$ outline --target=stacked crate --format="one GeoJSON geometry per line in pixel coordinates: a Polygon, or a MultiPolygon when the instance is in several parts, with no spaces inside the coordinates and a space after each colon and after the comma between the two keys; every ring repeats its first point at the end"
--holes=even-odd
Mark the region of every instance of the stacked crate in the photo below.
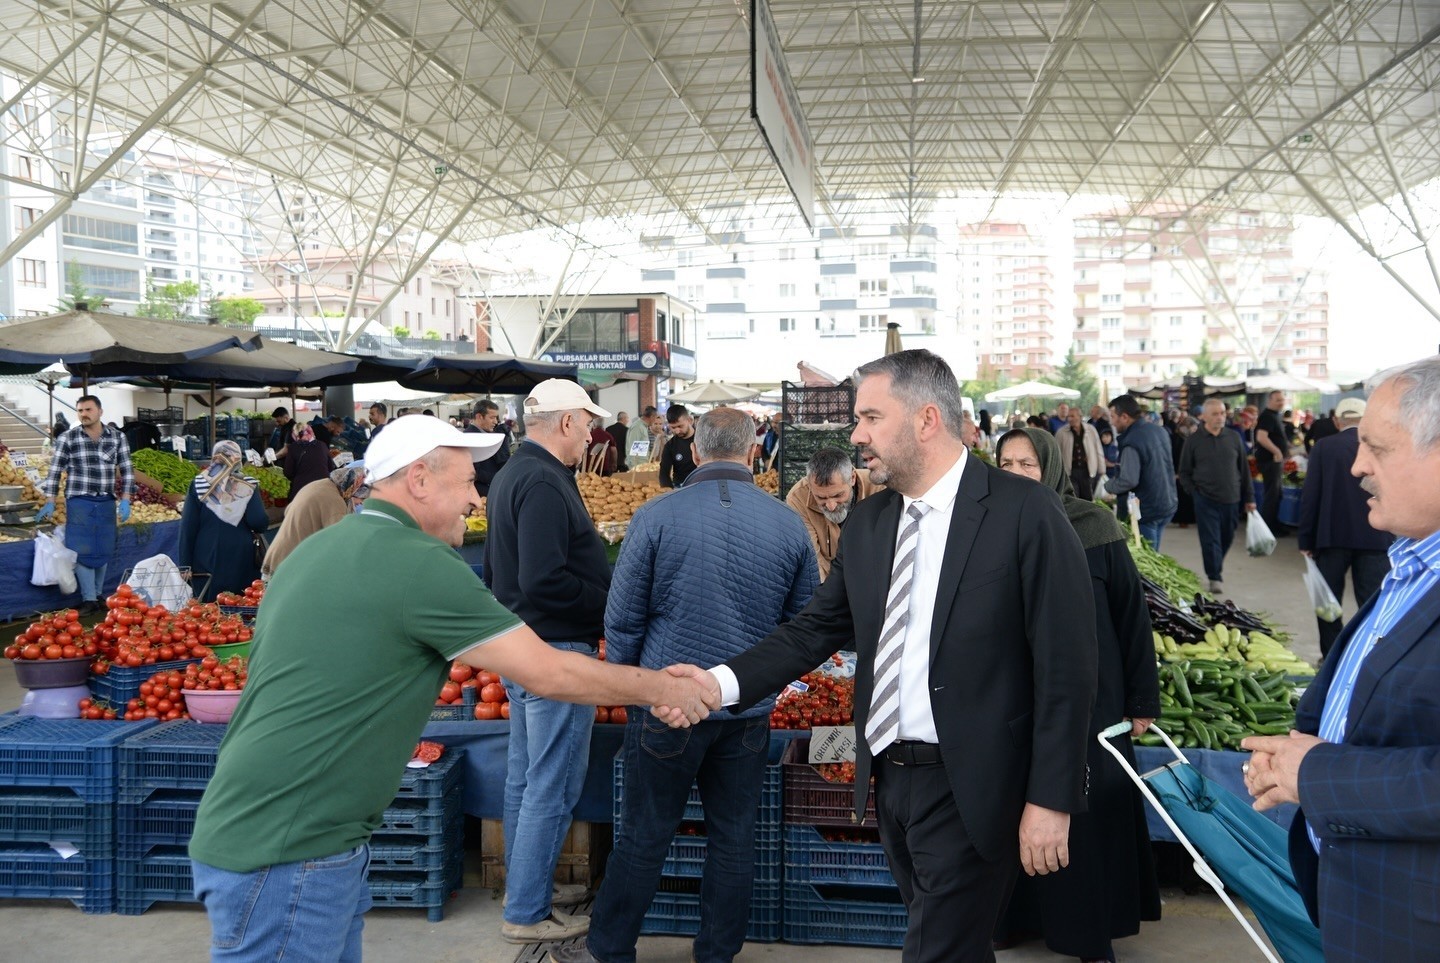
{"type": "Polygon", "coordinates": [[[14,716],[0,722],[0,898],[68,898],[87,913],[109,913],[115,910],[116,862],[117,747],[130,735],[155,725],[151,722],[133,723],[46,719],[14,716]],[[79,852],[66,859],[53,844],[69,843],[79,852]]]}
{"type": "Polygon", "coordinates": [[[794,739],[783,758],[785,801],[783,841],[784,855],[784,940],[793,943],[839,943],[897,948],[903,943],[908,917],[875,827],[873,791],[861,827],[854,824],[854,783],[829,783],[809,763],[809,739],[794,739]]]}
{"type": "MultiPolygon", "coordinates": [[[[200,800],[214,770],[219,746],[228,727],[182,720],[161,724],[126,741],[121,748],[119,804],[116,815],[119,857],[116,864],[118,912],[137,916],[160,901],[193,901],[193,878],[187,850],[200,800]]],[[[463,873],[463,750],[448,749],[439,761],[424,769],[407,769],[396,797],[371,841],[370,889],[375,905],[425,908],[431,921],[442,919],[444,902],[460,884],[463,873]]]]}
{"type": "MultiPolygon", "coordinates": [[[[683,816],[682,828],[699,832],[698,836],[683,832],[673,839],[664,864],[661,883],[642,924],[641,934],[693,936],[698,934],[701,914],[700,887],[708,843],[704,833],[704,813],[697,785],[692,785],[683,816]]],[[[780,837],[782,802],[782,777],[780,759],[785,743],[773,740],[763,781],[756,823],[754,872],[746,937],[747,941],[772,942],[781,939],[782,906],[780,837]]],[[[617,841],[624,832],[622,806],[625,789],[622,751],[613,762],[615,830],[617,841]]]]}

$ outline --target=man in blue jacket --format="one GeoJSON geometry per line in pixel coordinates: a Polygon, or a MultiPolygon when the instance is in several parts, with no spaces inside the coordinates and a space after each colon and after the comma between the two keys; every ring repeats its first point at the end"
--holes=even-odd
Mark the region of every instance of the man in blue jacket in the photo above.
{"type": "Polygon", "coordinates": [[[1112,423],[1120,432],[1117,441],[1120,454],[1120,464],[1117,476],[1104,482],[1104,490],[1116,495],[1134,493],[1140,501],[1140,533],[1159,552],[1162,533],[1178,507],[1176,475],[1168,433],[1157,424],[1145,420],[1137,400],[1127,393],[1109,401],[1112,423]]]}
{"type": "MultiPolygon", "coordinates": [[[[606,611],[607,659],[618,664],[667,667],[681,657],[708,668],[742,653],[806,605],[818,582],[816,557],[800,517],[754,484],[751,468],[755,445],[754,424],[745,412],[721,407],[700,417],[693,439],[697,466],[682,488],[641,508],[630,522],[606,611]],[[692,603],[697,585],[706,602],[699,610],[692,603]]],[[[700,963],[731,961],[744,942],[752,886],[755,822],[768,751],[771,697],[740,713],[719,711],[692,728],[672,730],[642,710],[629,716],[622,753],[625,789],[614,849],[593,908],[587,943],[551,949],[550,959],[562,963],[633,961],[641,924],[659,883],[664,858],[681,822],[691,787],[698,780],[708,834],[698,933],[692,958],[700,963]]]]}

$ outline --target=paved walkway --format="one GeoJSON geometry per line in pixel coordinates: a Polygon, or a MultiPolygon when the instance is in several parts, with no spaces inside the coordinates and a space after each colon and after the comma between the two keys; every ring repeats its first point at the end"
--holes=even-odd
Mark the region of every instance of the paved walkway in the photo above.
{"type": "MultiPolygon", "coordinates": [[[[92,958],[114,963],[150,963],[158,954],[181,961],[205,960],[209,934],[204,912],[194,905],[162,904],[140,917],[83,915],[69,903],[56,901],[0,900],[0,961],[47,963],[92,958]]],[[[431,924],[418,911],[378,910],[368,915],[364,956],[369,963],[501,963],[537,957],[498,939],[501,916],[499,894],[474,884],[460,892],[449,905],[445,921],[431,924]]],[[[1263,959],[1220,901],[1207,891],[1189,896],[1177,889],[1164,891],[1164,920],[1144,925],[1139,936],[1116,943],[1118,958],[1127,963],[1198,963],[1213,960],[1246,961],[1263,959]]],[[[1282,538],[1274,557],[1253,559],[1245,555],[1242,530],[1227,561],[1225,584],[1238,606],[1266,612],[1293,633],[1296,651],[1311,661],[1319,656],[1315,623],[1301,579],[1304,567],[1293,538],[1282,538]]],[[[899,961],[899,952],[866,948],[780,944],[748,944],[739,959],[745,963],[792,961],[859,963],[899,961]]],[[[685,963],[689,958],[689,942],[681,939],[642,938],[639,954],[640,963],[685,963]]],[[[1198,572],[1201,558],[1195,528],[1170,527],[1161,548],[1198,572]]],[[[1033,943],[997,954],[1000,963],[1022,963],[1060,959],[1033,943]]],[[[0,712],[18,707],[22,695],[9,669],[0,668],[0,712]]],[[[1346,599],[1346,612],[1354,612],[1353,600],[1346,599]]]]}

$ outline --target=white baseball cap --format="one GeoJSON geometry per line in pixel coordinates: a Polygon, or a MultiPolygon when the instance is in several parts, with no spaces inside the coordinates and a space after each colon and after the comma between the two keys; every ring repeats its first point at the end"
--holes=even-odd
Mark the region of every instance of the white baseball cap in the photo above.
{"type": "Polygon", "coordinates": [[[523,403],[523,410],[527,413],[534,413],[558,411],[585,410],[599,417],[608,418],[612,414],[593,402],[583,388],[577,383],[560,379],[550,379],[537,384],[523,403]]]}
{"type": "Polygon", "coordinates": [[[1365,400],[1358,398],[1344,398],[1337,404],[1334,414],[1336,418],[1360,418],[1365,414],[1367,405],[1365,400]]]}
{"type": "Polygon", "coordinates": [[[472,460],[482,460],[497,451],[506,436],[498,433],[465,433],[450,425],[447,420],[422,414],[413,414],[391,420],[367,448],[364,461],[368,484],[387,478],[438,448],[448,447],[471,449],[472,460]]]}

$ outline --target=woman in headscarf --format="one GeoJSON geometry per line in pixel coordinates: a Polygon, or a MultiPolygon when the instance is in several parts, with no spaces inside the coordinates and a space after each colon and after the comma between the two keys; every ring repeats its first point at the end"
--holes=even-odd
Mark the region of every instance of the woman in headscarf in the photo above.
{"type": "Polygon", "coordinates": [[[291,499],[295,498],[301,489],[313,482],[326,478],[336,467],[329,453],[328,443],[318,440],[311,424],[297,426],[286,451],[283,466],[284,475],[291,483],[291,499]]]}
{"type": "MultiPolygon", "coordinates": [[[[997,442],[996,457],[999,468],[1031,478],[1061,493],[1067,515],[1085,550],[1094,598],[1099,648],[1099,681],[1088,743],[1089,790],[1088,811],[1071,817],[1068,868],[1036,878],[1022,874],[996,932],[996,945],[1007,945],[1029,933],[1041,934],[1050,951],[1084,960],[1115,960],[1112,939],[1138,934],[1140,921],[1160,919],[1160,903],[1142,797],[1114,759],[1100,747],[1092,735],[1123,718],[1132,722],[1132,734],[1142,733],[1159,713],[1159,695],[1151,625],[1138,572],[1125,544],[1125,533],[1111,513],[1097,504],[1075,498],[1054,437],[1044,429],[1026,428],[1009,431],[997,442]]],[[[1133,748],[1128,734],[1113,741],[1134,766],[1133,748]]]]}
{"type": "Polygon", "coordinates": [[[266,553],[261,569],[263,576],[268,580],[288,555],[308,536],[339,521],[352,512],[368,492],[365,483],[366,474],[363,463],[356,461],[330,472],[327,483],[307,486],[288,505],[281,525],[266,553]]]}
{"type": "Polygon", "coordinates": [[[211,601],[220,592],[241,592],[260,576],[253,535],[265,533],[269,523],[256,479],[243,474],[243,454],[236,441],[225,440],[216,443],[209,466],[195,477],[187,493],[182,512],[177,563],[195,572],[210,574],[210,581],[199,596],[201,601],[211,601]]]}

